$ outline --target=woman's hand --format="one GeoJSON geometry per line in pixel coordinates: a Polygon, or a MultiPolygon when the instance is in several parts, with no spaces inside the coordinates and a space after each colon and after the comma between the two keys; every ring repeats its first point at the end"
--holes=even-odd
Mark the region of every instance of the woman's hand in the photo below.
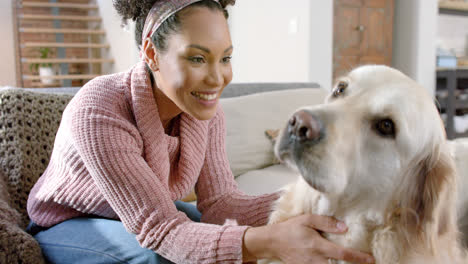
{"type": "Polygon", "coordinates": [[[243,251],[244,261],[250,261],[256,259],[277,259],[287,264],[307,264],[311,263],[324,264],[328,264],[328,259],[342,260],[354,263],[374,263],[373,257],[363,252],[342,247],[327,240],[320,235],[318,230],[329,233],[341,234],[346,232],[347,228],[344,223],[340,222],[333,218],[324,216],[307,214],[291,218],[283,222],[260,227],[254,227],[247,229],[244,235],[244,240],[243,251]]]}

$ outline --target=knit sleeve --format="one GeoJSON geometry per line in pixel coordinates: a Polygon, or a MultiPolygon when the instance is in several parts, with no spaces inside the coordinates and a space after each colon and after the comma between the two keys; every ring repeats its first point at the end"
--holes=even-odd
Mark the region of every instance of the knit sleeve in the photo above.
{"type": "Polygon", "coordinates": [[[137,239],[142,246],[153,250],[170,260],[177,263],[242,263],[242,237],[247,227],[228,222],[221,226],[217,225],[191,222],[183,212],[178,212],[171,198],[168,187],[161,182],[143,158],[143,144],[139,132],[133,124],[114,111],[109,110],[99,106],[83,106],[71,112],[71,132],[72,140],[88,171],[105,198],[121,220],[127,231],[137,234],[137,239]]]}
{"type": "Polygon", "coordinates": [[[196,188],[198,204],[197,202],[198,209],[202,212],[202,222],[222,224],[227,219],[235,219],[241,225],[259,226],[267,223],[269,215],[272,209],[272,204],[279,196],[278,192],[259,196],[250,196],[245,194],[238,189],[228,162],[225,144],[225,124],[223,111],[220,106],[216,115],[211,122],[210,127],[205,162],[200,175],[196,188]]]}

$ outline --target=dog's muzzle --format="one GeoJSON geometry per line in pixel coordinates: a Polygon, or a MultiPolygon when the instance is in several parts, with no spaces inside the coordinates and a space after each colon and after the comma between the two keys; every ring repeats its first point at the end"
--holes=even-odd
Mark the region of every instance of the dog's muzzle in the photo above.
{"type": "Polygon", "coordinates": [[[323,126],[321,121],[315,116],[311,113],[306,110],[298,110],[289,120],[287,130],[290,139],[296,141],[303,143],[308,142],[315,142],[320,140],[323,136],[323,126]]]}
{"type": "Polygon", "coordinates": [[[325,139],[325,130],[322,121],[315,114],[308,110],[300,110],[295,113],[292,116],[289,120],[287,125],[281,134],[281,138],[277,142],[275,148],[275,156],[281,161],[290,160],[296,162],[300,161],[305,150],[321,142],[324,137],[325,139]]]}

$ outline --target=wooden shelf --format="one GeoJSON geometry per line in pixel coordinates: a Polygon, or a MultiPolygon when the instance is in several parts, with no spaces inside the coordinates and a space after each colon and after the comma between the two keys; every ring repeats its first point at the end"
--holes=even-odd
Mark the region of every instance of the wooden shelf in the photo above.
{"type": "Polygon", "coordinates": [[[468,137],[468,130],[467,132],[459,133],[455,133],[455,137],[458,137],[456,138],[461,137],[468,137]]]}
{"type": "Polygon", "coordinates": [[[439,13],[443,14],[454,15],[468,16],[468,2],[448,1],[439,1],[439,13]]]}
{"type": "Polygon", "coordinates": [[[20,28],[19,30],[20,32],[29,33],[45,33],[60,34],[58,33],[65,34],[78,34],[101,35],[105,35],[105,31],[103,30],[99,30],[79,29],[71,29],[63,28],[59,29],[51,28],[20,28]]]}
{"type": "Polygon", "coordinates": [[[460,11],[468,11],[468,4],[467,2],[457,1],[439,1],[439,7],[440,9],[444,9],[460,11]]]}
{"type": "Polygon", "coordinates": [[[27,20],[52,20],[73,21],[90,21],[99,22],[103,19],[97,16],[78,16],[58,15],[39,15],[25,14],[21,14],[18,16],[20,19],[27,20]]]}
{"type": "Polygon", "coordinates": [[[460,68],[464,68],[468,69],[468,58],[466,57],[460,57],[462,58],[458,58],[457,63],[458,63],[458,67],[460,68]]]}
{"type": "Polygon", "coordinates": [[[459,66],[455,67],[437,67],[436,70],[439,71],[449,71],[464,70],[468,70],[468,66],[459,66]]]}
{"type": "Polygon", "coordinates": [[[34,88],[45,88],[56,87],[60,87],[61,85],[62,84],[58,81],[53,82],[55,83],[49,84],[43,84],[42,82],[38,81],[32,81],[31,83],[31,87],[34,88]]]}
{"type": "Polygon", "coordinates": [[[468,66],[465,70],[463,66],[456,68],[437,68],[437,78],[436,97],[438,98],[440,110],[445,112],[447,116],[445,124],[448,138],[451,139],[465,134],[456,133],[455,128],[455,117],[457,110],[468,109],[468,101],[465,97],[464,91],[458,89],[459,87],[458,82],[462,79],[468,78],[468,66]]]}
{"type": "Polygon", "coordinates": [[[63,58],[47,59],[27,58],[22,58],[21,61],[23,63],[114,63],[114,60],[112,59],[90,58],[63,58]]]}
{"type": "Polygon", "coordinates": [[[39,2],[32,2],[22,1],[21,6],[22,7],[48,7],[67,8],[80,9],[93,10],[97,10],[98,6],[97,5],[83,4],[63,3],[59,3],[39,2]]]}
{"type": "Polygon", "coordinates": [[[67,43],[47,42],[28,42],[20,45],[22,48],[45,47],[51,47],[56,48],[54,47],[73,48],[110,48],[110,45],[108,44],[87,43],[67,43]]]}
{"type": "MultiPolygon", "coordinates": [[[[455,108],[456,110],[463,109],[468,109],[468,100],[466,99],[456,99],[455,102],[455,108]]],[[[438,100],[438,106],[443,109],[447,108],[447,98],[443,98],[438,100]]]]}
{"type": "Polygon", "coordinates": [[[455,107],[457,109],[468,109],[468,101],[466,100],[457,100],[455,107]]]}
{"type": "Polygon", "coordinates": [[[56,75],[47,77],[43,77],[36,75],[23,75],[23,79],[28,80],[39,80],[43,78],[55,80],[89,80],[99,76],[101,75],[82,74],[76,74],[74,75],[56,75]]]}

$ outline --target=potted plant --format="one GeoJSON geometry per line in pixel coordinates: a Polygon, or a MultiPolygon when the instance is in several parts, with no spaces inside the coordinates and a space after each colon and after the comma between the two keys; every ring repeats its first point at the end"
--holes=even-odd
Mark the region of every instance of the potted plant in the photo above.
{"type": "MultiPolygon", "coordinates": [[[[39,72],[40,79],[42,83],[46,85],[50,85],[54,84],[54,80],[51,78],[47,78],[55,75],[55,73],[51,63],[32,63],[30,66],[30,70],[36,72],[40,71],[39,72]]],[[[40,58],[41,59],[45,59],[50,58],[52,54],[52,50],[48,47],[43,47],[39,48],[40,58]]]]}

